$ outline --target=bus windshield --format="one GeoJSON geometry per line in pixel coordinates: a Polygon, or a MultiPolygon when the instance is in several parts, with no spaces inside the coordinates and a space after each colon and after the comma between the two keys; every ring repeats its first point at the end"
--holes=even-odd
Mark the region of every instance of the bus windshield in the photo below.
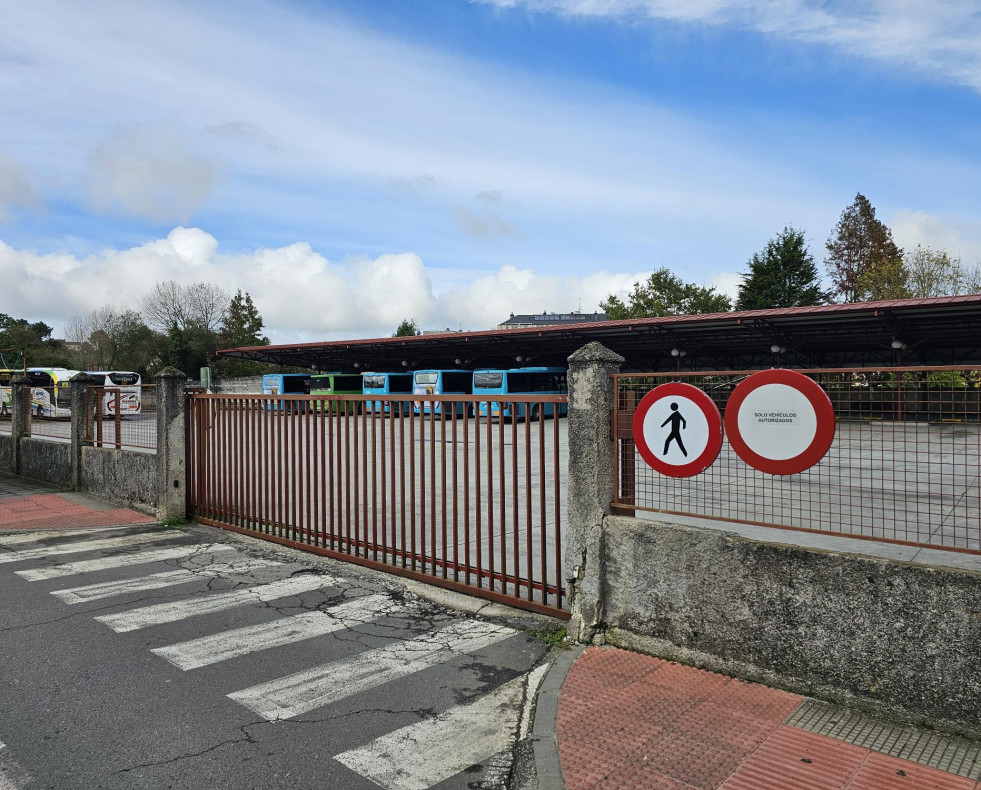
{"type": "Polygon", "coordinates": [[[473,387],[476,389],[499,389],[503,384],[503,372],[490,372],[488,373],[475,373],[473,379],[473,387]]]}
{"type": "Polygon", "coordinates": [[[386,377],[383,375],[370,375],[366,374],[363,378],[363,387],[366,389],[383,389],[385,386],[385,381],[386,377]]]}
{"type": "Polygon", "coordinates": [[[415,383],[422,385],[435,385],[438,381],[438,372],[429,372],[427,373],[415,373],[415,383]]]}
{"type": "Polygon", "coordinates": [[[136,373],[130,372],[110,372],[108,375],[109,380],[115,385],[126,386],[132,386],[138,384],[140,380],[140,376],[136,373]]]}

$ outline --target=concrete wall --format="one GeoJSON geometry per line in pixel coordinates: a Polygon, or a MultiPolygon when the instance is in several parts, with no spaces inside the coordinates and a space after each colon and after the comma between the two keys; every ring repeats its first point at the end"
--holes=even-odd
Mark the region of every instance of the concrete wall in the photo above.
{"type": "Polygon", "coordinates": [[[157,457],[153,454],[113,449],[83,447],[81,454],[81,489],[103,499],[155,515],[157,506],[156,473],[157,457]]]}
{"type": "Polygon", "coordinates": [[[212,384],[213,391],[220,394],[261,394],[262,390],[262,375],[255,376],[219,379],[214,380],[212,384]]]}
{"type": "Polygon", "coordinates": [[[611,516],[605,519],[600,565],[605,569],[602,585],[605,641],[800,692],[895,715],[905,719],[977,736],[981,731],[981,573],[919,566],[895,561],[758,542],[720,531],[611,516]]]}
{"type": "Polygon", "coordinates": [[[30,478],[62,487],[69,487],[71,483],[71,446],[67,443],[28,437],[21,437],[20,442],[18,474],[30,478]]]}

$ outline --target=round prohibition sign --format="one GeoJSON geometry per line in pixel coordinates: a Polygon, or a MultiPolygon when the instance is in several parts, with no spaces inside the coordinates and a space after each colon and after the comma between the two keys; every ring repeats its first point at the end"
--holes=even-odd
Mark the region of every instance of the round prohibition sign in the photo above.
{"type": "Polygon", "coordinates": [[[633,420],[633,436],[636,447],[644,461],[657,472],[671,477],[688,477],[696,475],[708,468],[718,456],[722,443],[722,419],[718,408],[705,392],[689,384],[670,382],[656,387],[645,395],[637,407],[633,420]]]}
{"type": "Polygon", "coordinates": [[[835,435],[835,418],[833,406],[825,391],[812,379],[795,371],[784,369],[772,369],[753,373],[736,386],[726,405],[725,428],[728,441],[738,456],[755,469],[773,475],[788,475],[802,472],[819,462],[829,450],[835,435]]]}

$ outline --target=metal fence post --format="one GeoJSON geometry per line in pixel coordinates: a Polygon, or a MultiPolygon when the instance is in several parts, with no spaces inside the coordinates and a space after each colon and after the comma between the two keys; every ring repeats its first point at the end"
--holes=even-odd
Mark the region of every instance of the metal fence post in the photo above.
{"type": "Polygon", "coordinates": [[[71,485],[74,490],[80,490],[82,486],[82,450],[86,437],[86,411],[85,394],[88,377],[83,373],[78,373],[70,379],[71,395],[71,485]]]}
{"type": "Polygon", "coordinates": [[[30,380],[24,376],[17,376],[11,380],[11,434],[14,456],[13,473],[19,475],[21,471],[21,456],[20,441],[22,437],[30,436],[30,428],[28,411],[31,403],[31,389],[30,380]]]}
{"type": "Polygon", "coordinates": [[[187,515],[186,495],[185,420],[185,406],[186,374],[172,367],[166,367],[155,376],[157,399],[157,472],[158,518],[161,522],[184,520],[187,515]]]}
{"type": "Polygon", "coordinates": [[[568,420],[569,430],[568,509],[570,532],[566,545],[565,566],[569,574],[568,599],[571,605],[570,638],[580,642],[603,641],[603,521],[615,496],[614,441],[612,434],[612,417],[614,393],[612,376],[620,371],[624,358],[594,341],[570,355],[568,379],[569,391],[568,420]]]}

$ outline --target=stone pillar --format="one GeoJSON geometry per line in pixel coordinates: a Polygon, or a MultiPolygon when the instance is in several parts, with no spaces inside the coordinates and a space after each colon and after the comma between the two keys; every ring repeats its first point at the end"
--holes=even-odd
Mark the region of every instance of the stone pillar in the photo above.
{"type": "Polygon", "coordinates": [[[569,626],[569,635],[572,640],[586,643],[603,641],[603,522],[614,496],[614,440],[611,434],[614,391],[612,376],[620,371],[624,358],[597,342],[591,342],[568,357],[569,413],[568,417],[569,433],[568,514],[570,533],[566,538],[565,565],[570,574],[567,588],[572,616],[569,626]]]}
{"type": "Polygon", "coordinates": [[[82,450],[86,437],[86,404],[85,400],[86,386],[92,383],[86,373],[78,373],[70,379],[71,391],[71,486],[73,490],[80,490],[82,486],[82,450]]]}
{"type": "Polygon", "coordinates": [[[32,389],[29,380],[26,376],[20,375],[13,378],[11,382],[11,436],[14,456],[13,461],[13,473],[19,475],[21,471],[21,451],[20,446],[22,437],[30,435],[30,426],[26,421],[28,417],[27,410],[30,406],[32,389]]]}
{"type": "Polygon", "coordinates": [[[158,519],[163,522],[186,520],[185,404],[186,374],[172,367],[166,367],[155,376],[157,417],[157,505],[158,519]]]}

